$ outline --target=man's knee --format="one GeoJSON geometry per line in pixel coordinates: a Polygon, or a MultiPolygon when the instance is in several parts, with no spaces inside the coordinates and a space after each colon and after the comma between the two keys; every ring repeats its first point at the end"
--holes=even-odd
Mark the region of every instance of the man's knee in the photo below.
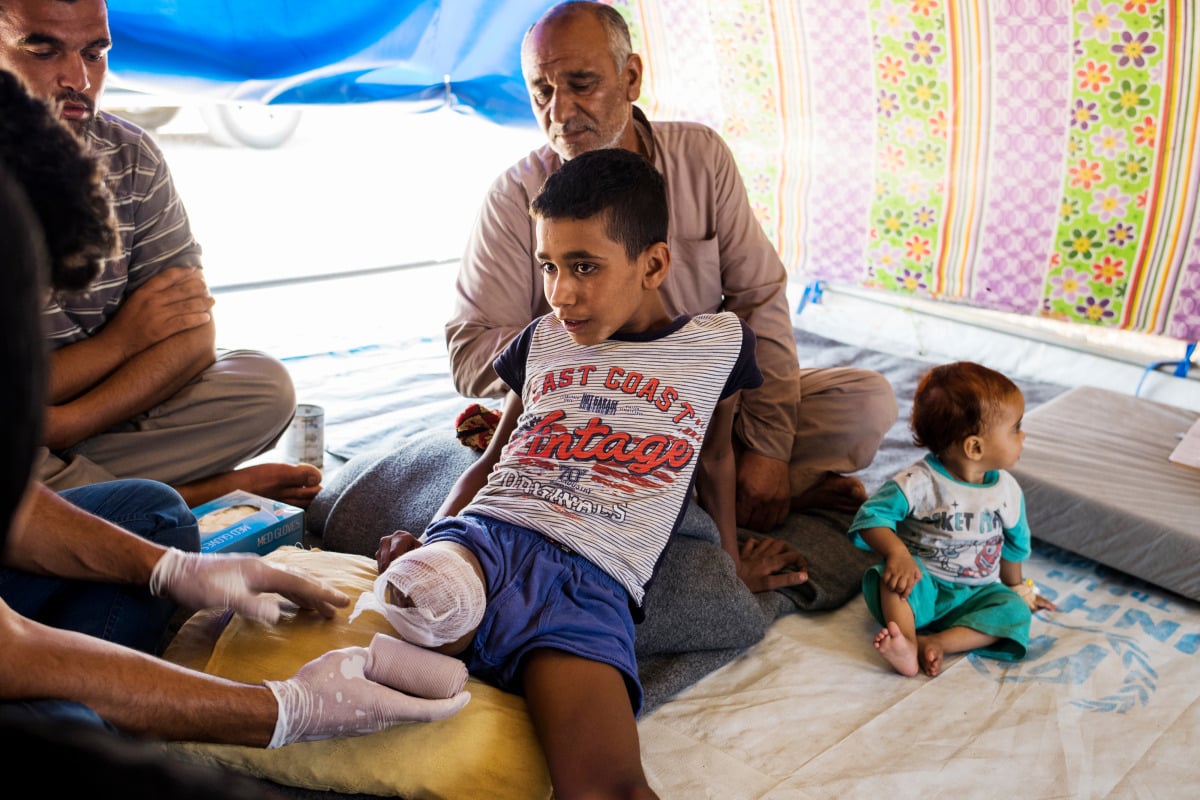
{"type": "Polygon", "coordinates": [[[863,379],[864,388],[863,395],[864,417],[869,420],[880,441],[896,421],[898,417],[898,405],[892,385],[881,373],[869,372],[863,379]]]}
{"type": "Polygon", "coordinates": [[[200,550],[200,537],[195,517],[180,494],[172,487],[159,481],[135,478],[119,480],[64,490],[60,494],[71,503],[114,524],[163,546],[194,552],[200,550]]]}
{"type": "Polygon", "coordinates": [[[296,399],[294,384],[287,368],[281,361],[261,352],[246,350],[222,351],[211,370],[211,375],[206,378],[218,386],[218,393],[235,401],[245,415],[251,415],[259,419],[262,429],[282,431],[289,424],[295,411],[296,399]]]}
{"type": "Polygon", "coordinates": [[[190,552],[198,552],[200,548],[200,535],[196,519],[184,500],[174,488],[159,481],[139,479],[130,479],[119,482],[129,486],[133,501],[145,509],[146,516],[154,522],[152,531],[142,534],[157,544],[190,552]]]}
{"type": "Polygon", "coordinates": [[[855,470],[864,468],[870,464],[887,434],[898,418],[898,405],[892,385],[882,374],[869,370],[858,370],[854,380],[854,415],[856,435],[848,441],[848,458],[855,470]]]}

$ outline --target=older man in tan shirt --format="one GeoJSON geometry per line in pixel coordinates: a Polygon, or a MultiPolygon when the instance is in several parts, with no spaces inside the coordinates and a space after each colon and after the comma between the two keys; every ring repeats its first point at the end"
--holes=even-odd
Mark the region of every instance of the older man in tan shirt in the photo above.
{"type": "Polygon", "coordinates": [[[790,511],[818,507],[854,510],[866,497],[861,481],[844,474],[867,466],[898,413],[892,386],[877,372],[854,369],[800,369],[787,298],[786,270],[751,210],[742,180],[729,148],[712,128],[689,122],[650,122],[634,104],[640,94],[642,63],[632,52],[628,29],[618,11],[596,2],[567,2],[550,9],[527,33],[522,50],[522,64],[534,112],[549,141],[499,176],[488,191],[460,267],[454,313],[446,328],[452,373],[458,392],[471,397],[499,396],[504,389],[491,365],[504,347],[533,317],[549,312],[535,255],[535,230],[527,209],[546,177],[575,155],[603,147],[623,147],[648,157],[665,177],[670,207],[670,242],[673,270],[660,291],[672,315],[730,310],[746,320],[758,338],[757,355],[765,384],[743,394],[735,428],[738,457],[737,515],[739,525],[767,532],[781,523],[790,511]]]}

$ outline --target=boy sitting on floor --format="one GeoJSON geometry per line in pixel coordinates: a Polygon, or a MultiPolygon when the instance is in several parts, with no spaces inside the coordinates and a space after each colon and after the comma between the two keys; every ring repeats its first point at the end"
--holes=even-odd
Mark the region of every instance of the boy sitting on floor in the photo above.
{"type": "Polygon", "coordinates": [[[634,651],[634,617],[670,537],[679,525],[694,482],[698,501],[718,525],[723,547],[753,591],[797,584],[807,579],[802,558],[779,542],[751,540],[739,551],[734,509],[731,423],[736,393],[760,383],[753,333],[731,312],[671,319],[658,293],[670,265],[667,232],[668,213],[663,179],[648,161],[627,150],[609,149],[580,154],[548,178],[532,205],[544,292],[554,312],[532,322],[494,364],[511,389],[495,435],[482,456],[462,475],[419,542],[405,531],[383,538],[377,555],[391,622],[406,641],[460,655],[475,676],[525,696],[557,797],[654,797],[641,765],[636,718],[642,697],[634,651]]]}

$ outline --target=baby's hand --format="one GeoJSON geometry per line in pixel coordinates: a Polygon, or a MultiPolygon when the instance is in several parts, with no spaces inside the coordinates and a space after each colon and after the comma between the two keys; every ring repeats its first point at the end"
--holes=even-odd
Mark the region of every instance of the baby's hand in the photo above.
{"type": "Polygon", "coordinates": [[[1035,613],[1040,610],[1048,610],[1052,611],[1056,610],[1056,605],[1051,601],[1038,592],[1037,588],[1032,579],[1026,579],[1021,583],[1009,587],[1025,601],[1031,611],[1035,613]]]}
{"type": "Polygon", "coordinates": [[[1047,598],[1039,594],[1035,599],[1035,606],[1033,610],[1035,612],[1041,610],[1046,610],[1053,611],[1057,610],[1055,604],[1047,598]]]}
{"type": "Polygon", "coordinates": [[[890,555],[886,558],[883,576],[884,586],[906,600],[912,589],[921,578],[921,571],[911,554],[904,550],[890,555]]]}

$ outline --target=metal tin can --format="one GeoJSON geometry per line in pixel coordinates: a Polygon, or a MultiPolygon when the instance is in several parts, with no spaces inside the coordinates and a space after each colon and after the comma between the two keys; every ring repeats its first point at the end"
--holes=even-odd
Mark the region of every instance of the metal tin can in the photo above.
{"type": "Polygon", "coordinates": [[[284,456],[290,462],[311,464],[319,469],[323,468],[324,440],[324,411],[321,406],[310,404],[298,404],[292,421],[285,437],[284,456]]]}

